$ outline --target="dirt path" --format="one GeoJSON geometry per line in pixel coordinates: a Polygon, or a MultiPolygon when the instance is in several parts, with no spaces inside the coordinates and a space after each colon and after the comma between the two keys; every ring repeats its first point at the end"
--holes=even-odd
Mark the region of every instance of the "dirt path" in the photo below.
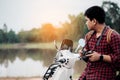
{"type": "MultiPolygon", "coordinates": [[[[42,77],[38,76],[34,77],[0,77],[0,80],[43,80],[42,77]]],[[[79,75],[74,75],[73,80],[78,80],[79,75]]],[[[51,80],[51,79],[50,78],[50,80],[51,80]]]]}
{"type": "Polygon", "coordinates": [[[42,78],[0,78],[0,80],[42,80],[42,78]]]}
{"type": "MultiPolygon", "coordinates": [[[[44,80],[42,78],[38,77],[36,78],[0,78],[0,80],[44,80]]],[[[76,80],[78,79],[73,79],[76,80]]]]}

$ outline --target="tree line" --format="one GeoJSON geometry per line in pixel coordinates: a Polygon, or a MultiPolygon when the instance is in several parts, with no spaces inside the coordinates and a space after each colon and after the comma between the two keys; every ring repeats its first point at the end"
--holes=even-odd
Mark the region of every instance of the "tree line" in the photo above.
{"type": "MultiPolygon", "coordinates": [[[[40,28],[34,28],[28,31],[22,30],[16,34],[12,29],[9,31],[6,29],[8,28],[7,24],[5,24],[3,25],[3,29],[0,29],[0,43],[23,43],[40,42],[50,42],[55,40],[60,41],[64,39],[64,38],[68,38],[74,41],[76,41],[80,38],[85,36],[84,35],[88,32],[87,28],[85,24],[85,19],[83,13],[81,13],[76,16],[77,15],[68,15],[68,19],[70,20],[63,23],[61,23],[59,27],[55,26],[50,23],[48,23],[42,24],[40,28]]],[[[110,26],[112,28],[116,30],[120,33],[120,9],[118,5],[117,4],[117,3],[112,2],[108,1],[104,1],[102,5],[101,6],[105,9],[106,15],[106,24],[110,26]]]]}

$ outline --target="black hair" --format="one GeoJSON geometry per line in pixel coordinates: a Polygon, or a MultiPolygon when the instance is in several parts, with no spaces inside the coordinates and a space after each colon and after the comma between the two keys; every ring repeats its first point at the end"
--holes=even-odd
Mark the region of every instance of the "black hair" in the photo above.
{"type": "Polygon", "coordinates": [[[91,20],[95,19],[101,24],[105,22],[105,13],[104,9],[98,6],[93,6],[89,8],[85,11],[84,15],[90,19],[91,20]]]}

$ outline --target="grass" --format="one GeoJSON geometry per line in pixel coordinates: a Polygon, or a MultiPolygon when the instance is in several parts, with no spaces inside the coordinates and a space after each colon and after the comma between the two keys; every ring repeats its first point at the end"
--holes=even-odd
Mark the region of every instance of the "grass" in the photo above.
{"type": "MultiPolygon", "coordinates": [[[[7,44],[0,44],[0,49],[19,49],[23,48],[28,49],[55,49],[54,43],[52,42],[48,42],[50,43],[21,43],[7,44]]],[[[58,49],[61,43],[59,42],[57,42],[57,43],[58,49]]],[[[74,46],[75,49],[77,45],[77,44],[75,41],[74,46]]]]}
{"type": "Polygon", "coordinates": [[[18,49],[22,48],[29,49],[35,49],[33,48],[37,49],[35,48],[43,49],[44,48],[49,49],[47,48],[52,49],[54,48],[54,44],[50,43],[17,43],[15,44],[0,44],[0,49],[18,49]]]}

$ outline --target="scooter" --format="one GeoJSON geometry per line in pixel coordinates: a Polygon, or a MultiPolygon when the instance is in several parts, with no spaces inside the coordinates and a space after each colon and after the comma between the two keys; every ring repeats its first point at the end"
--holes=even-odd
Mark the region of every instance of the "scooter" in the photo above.
{"type": "MultiPolygon", "coordinates": [[[[73,73],[73,69],[74,65],[77,60],[81,60],[82,59],[79,54],[76,54],[79,48],[84,46],[85,44],[85,43],[84,39],[80,39],[78,43],[79,43],[75,51],[73,53],[71,50],[71,46],[69,46],[63,49],[57,47],[57,45],[55,41],[54,42],[55,48],[56,46],[57,53],[55,57],[55,58],[54,62],[50,65],[43,77],[43,80],[74,80],[72,79],[73,73]]],[[[61,42],[61,47],[63,45],[61,42]]]]}

